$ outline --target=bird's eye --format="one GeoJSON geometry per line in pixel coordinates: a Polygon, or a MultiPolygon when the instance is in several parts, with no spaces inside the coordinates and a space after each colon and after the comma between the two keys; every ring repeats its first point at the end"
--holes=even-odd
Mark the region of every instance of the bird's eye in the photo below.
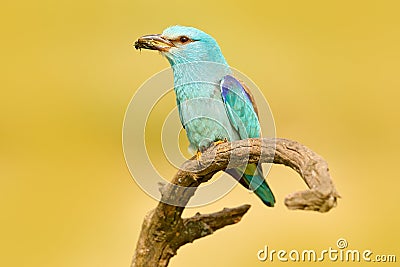
{"type": "Polygon", "coordinates": [[[185,43],[189,41],[189,38],[186,36],[181,36],[179,40],[180,40],[181,43],[185,43]]]}

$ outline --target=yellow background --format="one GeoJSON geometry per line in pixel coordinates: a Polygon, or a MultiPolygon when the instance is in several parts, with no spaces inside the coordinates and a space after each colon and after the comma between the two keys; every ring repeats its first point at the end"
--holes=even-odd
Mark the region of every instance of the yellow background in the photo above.
{"type": "Polygon", "coordinates": [[[263,266],[282,263],[258,262],[256,252],[267,244],[271,249],[325,249],[334,245],[339,237],[346,238],[351,249],[369,249],[378,254],[395,254],[400,258],[399,239],[399,156],[400,22],[397,1],[230,1],[61,1],[6,1],[0,9],[1,31],[0,156],[0,266],[68,267],[129,266],[138,236],[143,216],[157,203],[142,192],[130,176],[124,161],[121,142],[122,124],[126,107],[138,87],[150,76],[168,66],[166,60],[151,51],[135,51],[132,42],[141,35],[161,32],[165,27],[176,24],[191,25],[202,29],[217,38],[228,63],[248,76],[262,89],[270,104],[275,118],[278,136],[293,139],[303,143],[322,155],[329,163],[333,179],[342,197],[337,207],[326,214],[287,210],[283,204],[285,194],[305,187],[296,174],[287,168],[274,166],[268,178],[278,201],[274,209],[265,208],[260,201],[239,187],[221,200],[206,207],[185,211],[186,215],[249,203],[253,206],[241,222],[181,248],[169,266],[263,266]]]}

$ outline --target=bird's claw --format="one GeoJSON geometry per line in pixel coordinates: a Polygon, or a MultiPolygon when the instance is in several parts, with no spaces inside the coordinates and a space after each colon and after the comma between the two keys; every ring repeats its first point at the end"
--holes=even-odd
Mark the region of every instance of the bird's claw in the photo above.
{"type": "Polygon", "coordinates": [[[201,151],[197,151],[196,155],[196,159],[199,161],[201,161],[202,153],[201,151]]]}
{"type": "Polygon", "coordinates": [[[196,159],[199,165],[200,166],[201,166],[202,152],[198,150],[196,154],[196,159]]]}
{"type": "Polygon", "coordinates": [[[220,144],[228,142],[226,138],[223,139],[225,140],[220,140],[216,141],[213,143],[215,147],[216,146],[220,144]]]}

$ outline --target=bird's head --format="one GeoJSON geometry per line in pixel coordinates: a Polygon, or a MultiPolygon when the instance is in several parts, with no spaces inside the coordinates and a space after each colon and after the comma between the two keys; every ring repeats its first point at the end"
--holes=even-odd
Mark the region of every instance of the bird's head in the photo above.
{"type": "Polygon", "coordinates": [[[214,38],[202,31],[192,27],[180,26],[173,26],[164,30],[161,34],[147,35],[141,37],[136,41],[134,45],[136,49],[147,49],[160,51],[168,60],[172,66],[183,63],[192,63],[201,61],[204,62],[213,62],[227,65],[225,60],[217,43],[214,38]]]}

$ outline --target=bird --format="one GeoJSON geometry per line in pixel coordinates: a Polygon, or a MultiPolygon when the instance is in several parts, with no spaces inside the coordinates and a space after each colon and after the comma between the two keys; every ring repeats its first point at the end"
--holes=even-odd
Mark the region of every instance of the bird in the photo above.
{"type": "MultiPolygon", "coordinates": [[[[135,49],[145,49],[159,51],[168,61],[172,67],[174,79],[174,87],[180,120],[189,140],[191,151],[196,151],[198,160],[201,157],[201,153],[211,146],[223,142],[241,140],[249,138],[258,138],[262,135],[258,115],[258,110],[251,92],[245,84],[234,76],[216,40],[211,36],[203,31],[193,27],[175,25],[167,28],[160,34],[145,35],[137,39],[134,44],[135,49]]],[[[273,207],[275,203],[275,198],[263,175],[261,165],[252,163],[242,168],[229,168],[224,171],[239,181],[245,188],[254,192],[266,206],[273,207]]]]}

